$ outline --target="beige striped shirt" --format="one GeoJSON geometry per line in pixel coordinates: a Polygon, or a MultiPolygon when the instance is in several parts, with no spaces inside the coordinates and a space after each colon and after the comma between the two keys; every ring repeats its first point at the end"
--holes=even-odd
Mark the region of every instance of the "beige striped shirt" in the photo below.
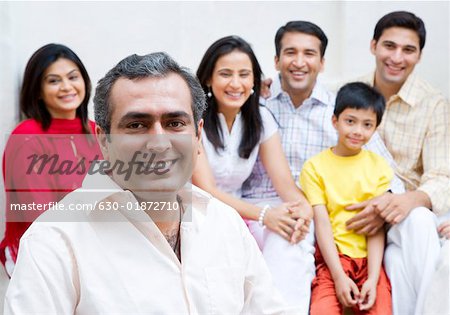
{"type": "MultiPolygon", "coordinates": [[[[386,146],[393,156],[398,166],[396,173],[403,180],[407,190],[420,190],[426,193],[430,197],[433,211],[437,214],[443,214],[450,210],[450,104],[441,93],[414,74],[411,74],[403,85],[398,94],[394,95],[387,101],[386,110],[381,124],[378,129],[380,135],[384,141],[386,146]]],[[[359,79],[373,87],[374,81],[374,73],[359,79]]]]}

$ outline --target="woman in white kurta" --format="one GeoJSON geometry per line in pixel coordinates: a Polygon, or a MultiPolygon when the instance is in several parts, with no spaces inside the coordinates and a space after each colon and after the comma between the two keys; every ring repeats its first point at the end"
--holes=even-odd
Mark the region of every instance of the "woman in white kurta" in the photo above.
{"type": "Polygon", "coordinates": [[[262,245],[262,227],[265,226],[279,234],[288,241],[296,242],[302,238],[308,229],[309,223],[312,217],[312,211],[302,193],[293,180],[281,144],[278,127],[271,114],[266,108],[259,105],[260,87],[262,73],[258,62],[249,44],[237,36],[229,36],[218,40],[210,46],[203,57],[198,70],[197,75],[208,97],[208,107],[204,115],[204,128],[202,136],[203,148],[193,174],[192,182],[237,210],[242,217],[247,220],[250,229],[261,247],[262,245]],[[259,155],[278,193],[285,203],[273,208],[256,206],[241,200],[241,186],[250,174],[259,155]]]}

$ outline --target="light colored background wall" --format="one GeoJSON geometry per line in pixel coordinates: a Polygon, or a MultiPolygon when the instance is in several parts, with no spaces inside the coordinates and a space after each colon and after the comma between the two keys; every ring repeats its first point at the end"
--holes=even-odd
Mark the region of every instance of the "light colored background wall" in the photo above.
{"type": "MultiPolygon", "coordinates": [[[[239,35],[251,43],[267,76],[275,76],[273,64],[274,48],[273,40],[276,30],[290,20],[309,20],[321,26],[329,38],[329,46],[326,53],[326,69],[322,76],[323,81],[331,83],[363,74],[373,70],[374,60],[369,51],[369,45],[376,22],[382,15],[395,10],[409,10],[424,19],[428,31],[427,41],[421,62],[417,68],[420,74],[449,96],[449,19],[450,13],[449,2],[414,2],[410,1],[394,2],[342,2],[336,1],[324,2],[130,2],[0,2],[0,149],[2,153],[7,134],[16,125],[18,117],[18,93],[21,77],[27,60],[36,49],[50,42],[62,43],[73,49],[83,61],[89,72],[94,85],[113,65],[126,56],[133,53],[143,54],[155,51],[168,51],[179,63],[195,70],[204,52],[211,43],[221,37],[232,34],[239,35]]],[[[3,195],[0,195],[0,210],[4,204],[3,195]]],[[[0,225],[0,236],[4,226],[0,225]]]]}

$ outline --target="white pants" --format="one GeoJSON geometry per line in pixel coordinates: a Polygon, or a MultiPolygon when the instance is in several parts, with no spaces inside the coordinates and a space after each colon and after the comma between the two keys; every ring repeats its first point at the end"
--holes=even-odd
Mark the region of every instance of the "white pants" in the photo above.
{"type": "Polygon", "coordinates": [[[391,282],[392,292],[393,315],[421,315],[424,306],[424,302],[440,253],[440,243],[437,231],[438,219],[430,210],[424,207],[419,207],[412,210],[406,219],[390,228],[387,235],[387,247],[385,251],[384,262],[386,270],[391,282]]]}
{"type": "MultiPolygon", "coordinates": [[[[248,221],[249,228],[261,249],[266,262],[272,274],[275,284],[287,302],[289,309],[296,310],[295,314],[304,315],[309,313],[309,309],[311,292],[311,285],[312,281],[315,276],[315,268],[314,257],[315,247],[314,226],[311,222],[309,233],[305,239],[296,245],[292,245],[278,234],[267,229],[262,229],[256,221],[248,221]]],[[[281,203],[280,199],[276,199],[258,203],[258,205],[270,204],[275,206],[281,203]]]]}
{"type": "Polygon", "coordinates": [[[450,246],[450,241],[447,239],[442,247],[440,257],[437,265],[436,270],[431,281],[425,301],[424,309],[423,314],[428,315],[446,315],[450,314],[450,292],[449,288],[450,282],[449,268],[450,246]]]}
{"type": "MultiPolygon", "coordinates": [[[[434,315],[438,314],[446,315],[450,314],[450,273],[449,269],[450,251],[450,240],[441,237],[441,245],[442,245],[438,262],[425,299],[425,303],[423,311],[423,314],[430,315],[434,315]]],[[[450,219],[450,211],[448,213],[439,217],[439,224],[450,219]]]]}

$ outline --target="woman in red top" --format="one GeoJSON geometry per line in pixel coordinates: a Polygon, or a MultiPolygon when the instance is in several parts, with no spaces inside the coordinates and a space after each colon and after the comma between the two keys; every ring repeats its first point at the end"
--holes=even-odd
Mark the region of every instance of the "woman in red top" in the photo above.
{"type": "Polygon", "coordinates": [[[88,105],[91,89],[91,84],[87,71],[78,56],[66,46],[55,44],[48,44],[37,50],[29,60],[25,70],[20,97],[20,106],[22,113],[27,119],[21,122],[13,131],[6,146],[2,163],[6,194],[6,227],[5,236],[0,245],[0,260],[6,268],[7,273],[11,276],[17,258],[20,238],[26,230],[39,215],[65,196],[69,192],[81,186],[82,181],[89,168],[91,161],[101,159],[101,153],[94,136],[95,124],[88,119],[88,105]]]}

